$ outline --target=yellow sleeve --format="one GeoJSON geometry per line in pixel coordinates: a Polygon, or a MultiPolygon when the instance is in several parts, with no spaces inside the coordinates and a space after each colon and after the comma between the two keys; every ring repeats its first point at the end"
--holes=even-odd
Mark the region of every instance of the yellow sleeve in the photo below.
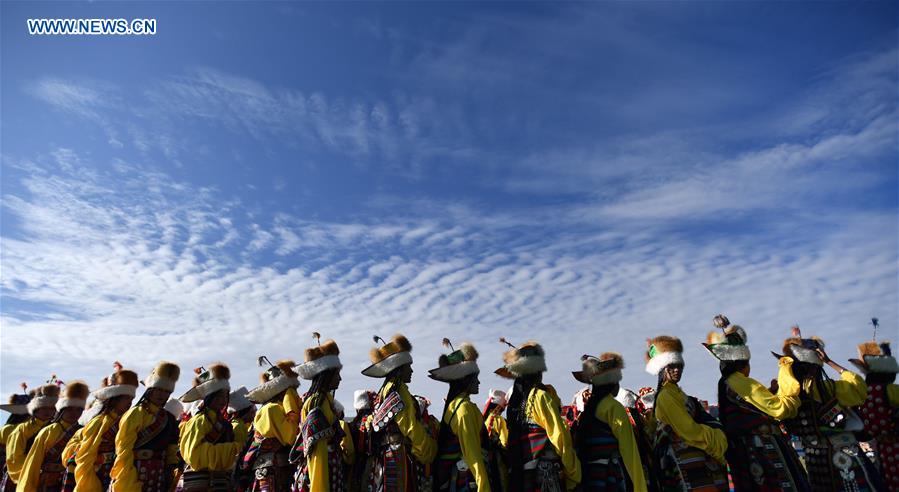
{"type": "Polygon", "coordinates": [[[617,441],[621,457],[634,488],[634,492],[647,492],[646,479],[643,472],[642,462],[631,422],[623,406],[610,395],[606,395],[597,407],[595,415],[597,419],[608,424],[617,441]]]}
{"type": "Polygon", "coordinates": [[[83,428],[82,439],[76,455],[76,462],[75,473],[76,487],[75,492],[102,492],[102,485],[95,471],[95,466],[103,434],[115,423],[115,416],[108,414],[101,414],[94,418],[83,428]]]}
{"type": "Polygon", "coordinates": [[[144,418],[147,413],[142,404],[128,409],[121,418],[118,431],[115,438],[116,458],[110,473],[112,481],[110,488],[112,492],[124,492],[141,490],[142,485],[138,478],[137,471],[134,465],[134,448],[139,432],[147,425],[144,418]]]}
{"type": "Polygon", "coordinates": [[[573,446],[572,440],[568,426],[563,420],[560,413],[560,404],[557,398],[553,398],[551,394],[539,389],[533,389],[530,397],[533,401],[534,421],[545,430],[557,453],[561,458],[565,474],[567,487],[571,489],[581,482],[581,467],[573,446]]]}
{"type": "Polygon", "coordinates": [[[346,421],[341,420],[339,424],[344,434],[340,444],[343,453],[345,464],[353,464],[355,461],[355,449],[349,425],[346,421]]]}
{"type": "Polygon", "coordinates": [[[193,470],[202,471],[227,471],[233,468],[238,454],[242,447],[243,441],[235,431],[235,441],[218,443],[214,444],[206,441],[205,437],[212,429],[211,411],[207,410],[192,417],[185,426],[180,437],[180,449],[184,460],[193,470]]]}
{"type": "Polygon", "coordinates": [[[19,480],[23,465],[26,458],[25,448],[28,440],[38,432],[44,424],[44,422],[32,419],[17,426],[10,436],[6,447],[7,459],[6,463],[9,476],[16,484],[19,480]]]}
{"type": "Polygon", "coordinates": [[[277,438],[282,445],[290,445],[294,443],[299,430],[296,424],[290,421],[281,404],[273,403],[268,403],[261,408],[254,418],[254,426],[257,432],[263,436],[269,438],[277,438]]]}
{"type": "Polygon", "coordinates": [[[886,389],[887,397],[889,404],[894,407],[899,407],[899,385],[895,384],[889,384],[886,389]]]}
{"type": "Polygon", "coordinates": [[[16,492],[36,492],[37,490],[40,477],[40,473],[46,452],[48,447],[53,445],[62,436],[62,428],[61,424],[52,424],[39,431],[24,461],[16,487],[16,492]]]}
{"type": "MultiPolygon", "coordinates": [[[[69,459],[74,457],[82,440],[82,434],[84,429],[83,427],[78,429],[67,443],[61,456],[61,460],[63,467],[68,468],[69,464],[69,459]]],[[[70,470],[68,471],[74,472],[74,470],[70,470]]]]}
{"type": "Polygon", "coordinates": [[[683,393],[675,386],[669,383],[664,386],[656,399],[655,410],[658,420],[671,426],[674,432],[689,445],[702,450],[721,463],[725,463],[724,454],[727,448],[727,440],[723,431],[700,424],[694,421],[687,411],[683,393]]]}
{"type": "Polygon", "coordinates": [[[472,473],[477,484],[477,491],[482,492],[490,492],[490,487],[488,473],[482,450],[480,439],[483,419],[476,406],[466,398],[460,399],[459,408],[455,412],[455,418],[450,421],[451,430],[458,437],[461,448],[462,456],[472,473]]]}
{"type": "Polygon", "coordinates": [[[436,441],[428,433],[424,425],[417,415],[411,395],[405,385],[401,385],[395,388],[399,393],[404,403],[404,409],[394,418],[402,434],[410,440],[412,444],[412,453],[419,462],[426,465],[432,463],[436,455],[436,441]]]}
{"type": "Polygon", "coordinates": [[[492,414],[487,417],[491,422],[491,427],[494,432],[498,433],[501,447],[506,448],[508,444],[508,427],[506,421],[503,416],[496,414],[492,414]]]}
{"type": "Polygon", "coordinates": [[[4,424],[0,429],[0,445],[5,447],[7,443],[7,440],[16,426],[15,424],[4,424]]]}
{"type": "MultiPolygon", "coordinates": [[[[324,439],[320,439],[313,446],[312,452],[308,454],[307,463],[311,490],[320,491],[325,491],[330,490],[329,485],[328,440],[324,439]]],[[[329,423],[333,423],[335,417],[331,410],[330,397],[318,400],[323,402],[321,409],[326,419],[329,423]]],[[[304,421],[312,409],[315,398],[309,397],[303,405],[302,417],[304,421]]]]}
{"type": "Polygon", "coordinates": [[[300,420],[303,404],[296,389],[294,388],[289,388],[285,393],[282,402],[282,406],[286,415],[287,420],[291,421],[294,425],[298,427],[300,420]]]}
{"type": "MultiPolygon", "coordinates": [[[[730,375],[726,381],[729,387],[744,400],[771,417],[778,420],[782,420],[793,417],[797,414],[800,403],[799,396],[786,396],[780,391],[776,394],[772,394],[766,387],[757,381],[737,372],[730,375]]],[[[781,365],[777,380],[789,379],[782,374],[786,371],[792,372],[789,366],[781,365]]]]}
{"type": "Polygon", "coordinates": [[[863,404],[867,397],[867,385],[862,377],[848,370],[844,370],[841,374],[839,380],[835,381],[835,391],[838,402],[843,406],[850,407],[854,407],[863,404]]]}

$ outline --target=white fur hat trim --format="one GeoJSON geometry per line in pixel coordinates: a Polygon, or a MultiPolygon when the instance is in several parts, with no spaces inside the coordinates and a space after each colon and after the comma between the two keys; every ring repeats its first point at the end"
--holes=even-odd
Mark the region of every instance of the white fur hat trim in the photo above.
{"type": "Polygon", "coordinates": [[[591,379],[591,383],[596,386],[617,383],[621,381],[622,377],[622,369],[613,369],[597,375],[591,379]]]}
{"type": "Polygon", "coordinates": [[[479,372],[479,368],[476,361],[464,361],[458,363],[449,365],[442,367],[429,370],[429,376],[434,380],[446,382],[458,380],[479,372]]]}
{"type": "Polygon", "coordinates": [[[280,393],[290,388],[296,388],[300,386],[299,378],[281,375],[266,382],[249,391],[246,397],[251,401],[255,403],[264,404],[280,393]]]}
{"type": "Polygon", "coordinates": [[[242,386],[231,393],[229,403],[228,411],[232,413],[239,412],[254,405],[247,397],[248,389],[242,386]]]}
{"type": "Polygon", "coordinates": [[[371,410],[371,404],[369,396],[369,392],[366,390],[356,390],[354,393],[354,408],[357,412],[363,410],[371,410]]]}
{"type": "Polygon", "coordinates": [[[81,416],[78,421],[80,425],[84,426],[100,413],[102,410],[102,405],[99,400],[95,400],[93,404],[83,412],[81,416]]]}
{"type": "Polygon", "coordinates": [[[27,405],[27,407],[29,414],[33,414],[36,409],[44,407],[54,407],[58,401],[59,398],[54,396],[40,396],[31,399],[27,405]]]}
{"type": "Polygon", "coordinates": [[[226,390],[230,391],[229,379],[215,379],[215,378],[204,382],[188,390],[180,399],[184,403],[188,403],[202,399],[209,395],[222,390],[226,390]]]}
{"type": "Polygon", "coordinates": [[[294,366],[294,370],[298,373],[299,377],[308,380],[312,379],[319,374],[327,370],[334,369],[339,369],[343,367],[341,363],[338,355],[327,355],[311,361],[294,366]]]}
{"type": "Polygon", "coordinates": [[[547,369],[544,356],[538,355],[529,355],[527,356],[522,356],[510,364],[506,364],[505,368],[516,377],[518,377],[545,372],[547,369]]]}
{"type": "Polygon", "coordinates": [[[105,401],[118,396],[129,396],[134,397],[136,394],[137,387],[135,386],[120,384],[122,385],[115,385],[109,386],[96,390],[92,393],[95,398],[102,401],[105,401]]]}
{"type": "Polygon", "coordinates": [[[164,405],[164,409],[177,419],[180,419],[184,410],[184,405],[178,399],[170,398],[166,404],[164,405]]]}
{"type": "Polygon", "coordinates": [[[146,389],[154,388],[159,389],[170,392],[174,391],[176,383],[176,381],[169,378],[161,377],[154,373],[149,376],[145,381],[146,389]]]}
{"type": "Polygon", "coordinates": [[[394,370],[403,365],[410,364],[413,362],[411,352],[403,351],[391,355],[379,362],[371,365],[362,370],[362,374],[370,377],[379,378],[385,377],[394,370]]]}
{"type": "Polygon", "coordinates": [[[683,364],[684,362],[681,352],[663,352],[650,359],[647,363],[645,369],[647,373],[657,376],[660,371],[668,365],[677,364],[683,364]]]}
{"type": "Polygon", "coordinates": [[[55,406],[56,410],[60,411],[65,408],[74,407],[84,409],[86,406],[86,399],[64,398],[60,398],[57,402],[55,406]]]}

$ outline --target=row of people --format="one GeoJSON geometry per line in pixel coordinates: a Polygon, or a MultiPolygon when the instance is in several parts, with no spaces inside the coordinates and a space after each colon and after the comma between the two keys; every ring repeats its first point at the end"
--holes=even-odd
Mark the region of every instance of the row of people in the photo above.
{"type": "Polygon", "coordinates": [[[482,413],[470,399],[479,392],[478,353],[472,344],[443,342],[448,349],[428,375],[449,385],[442,414],[436,420],[426,412],[428,402],[414,397],[408,387],[412,374],[412,344],[400,334],[387,341],[376,336],[370,365],[362,374],[384,381],[377,392],[356,392],[356,419],[347,424],[333,395],[341,381],[340,351],[334,340],[320,341],[305,351],[304,362],[258,360],[268,367],[256,389],[231,392],[229,369],[221,363],[197,370],[191,389],[177,401],[170,398],[181,372],[176,364],[160,362],[143,382],[146,389],[133,407],[139,383],[137,374],[118,365],[93,394],[96,403],[84,413],[89,391],[85,383],[68,383],[61,398],[58,384],[47,384],[3,407],[14,415],[0,431],[4,454],[3,490],[148,491],[227,491],[341,491],[508,490],[512,491],[599,490],[729,490],[728,476],[736,490],[898,490],[896,469],[899,391],[894,382],[899,368],[886,343],[864,343],[854,364],[866,375],[866,380],[828,359],[822,340],[803,338],[797,329],[783,344],[776,384],[771,389],[749,377],[750,359],[746,331],[720,315],[704,346],[720,361],[719,413],[716,419],[678,386],[685,371],[680,339],[659,335],[648,342],[646,370],[659,378],[656,390],[618,400],[624,362],[619,354],[584,355],[574,377],[590,387],[570,424],[563,416],[561,402],[553,387],[544,383],[545,352],[537,342],[510,345],[496,374],[513,381],[508,395],[493,391],[482,413]],[[856,436],[865,431],[877,445],[876,465],[860,451],[856,436]],[[805,454],[803,463],[787,440],[790,434],[801,440],[805,454]],[[839,380],[830,380],[822,369],[825,363],[841,374],[839,380]],[[300,397],[299,379],[309,380],[309,389],[300,397]],[[186,413],[180,403],[192,405],[186,413]]]}

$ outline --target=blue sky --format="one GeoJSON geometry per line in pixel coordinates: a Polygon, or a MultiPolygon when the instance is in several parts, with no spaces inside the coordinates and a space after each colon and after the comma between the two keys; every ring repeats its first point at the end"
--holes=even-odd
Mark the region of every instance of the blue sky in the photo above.
{"type": "Polygon", "coordinates": [[[756,359],[752,372],[765,381],[775,372],[767,351],[778,348],[793,322],[828,341],[836,360],[853,356],[855,344],[869,337],[868,318],[878,315],[889,337],[897,334],[897,6],[891,2],[765,3],[760,2],[460,3],[31,3],[3,2],[0,149],[2,156],[2,291],[2,393],[54,373],[96,384],[115,359],[145,372],[160,358],[176,359],[186,369],[220,359],[233,366],[237,385],[255,383],[255,355],[300,359],[314,329],[342,344],[346,369],[339,397],[348,402],[352,389],[378,384],[360,375],[372,334],[407,333],[415,343],[416,389],[438,401],[446,388],[424,377],[440,351],[441,337],[474,341],[481,351],[484,389],[508,385],[491,374],[504,348],[495,339],[541,340],[550,352],[547,379],[567,399],[578,387],[570,375],[582,353],[621,351],[627,363],[625,386],[653,385],[642,369],[645,338],[664,333],[682,337],[688,348],[685,387],[694,394],[713,399],[718,366],[699,346],[718,311],[747,328],[756,359]],[[150,37],[29,37],[25,19],[40,18],[156,18],[159,31],[150,37]]]}

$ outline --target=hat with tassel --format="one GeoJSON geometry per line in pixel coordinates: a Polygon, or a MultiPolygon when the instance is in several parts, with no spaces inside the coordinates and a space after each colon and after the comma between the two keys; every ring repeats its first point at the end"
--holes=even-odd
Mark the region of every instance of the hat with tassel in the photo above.
{"type": "Polygon", "coordinates": [[[748,339],[746,332],[741,326],[731,324],[726,316],[720,314],[713,317],[713,324],[718,330],[710,331],[707,336],[706,342],[702,344],[713,356],[722,361],[749,361],[751,356],[749,348],[747,345],[748,339]]]}
{"type": "Polygon", "coordinates": [[[55,408],[59,411],[65,408],[73,407],[83,409],[86,407],[87,399],[90,394],[89,386],[85,382],[79,381],[72,381],[65,385],[65,389],[63,395],[56,403],[55,408]]]}
{"type": "Polygon", "coordinates": [[[246,409],[254,405],[254,403],[247,398],[248,392],[247,388],[242,386],[231,393],[229,401],[228,412],[233,413],[237,413],[246,409]]]}
{"type": "Polygon", "coordinates": [[[117,360],[113,365],[114,370],[112,374],[104,379],[101,384],[101,388],[94,391],[93,396],[100,401],[106,401],[112,398],[120,396],[127,396],[134,397],[139,383],[138,375],[133,371],[124,369],[117,360]]]}
{"type": "Polygon", "coordinates": [[[251,402],[262,404],[266,403],[273,398],[289,388],[296,388],[300,386],[298,375],[294,370],[296,363],[292,360],[280,360],[276,364],[272,364],[266,356],[260,356],[257,360],[259,366],[269,365],[270,367],[260,376],[261,384],[248,392],[247,397],[251,402]]]}
{"type": "Polygon", "coordinates": [[[62,382],[57,380],[54,374],[47,383],[36,388],[35,393],[27,405],[28,413],[33,415],[36,410],[40,408],[49,407],[53,408],[58,403],[60,392],[60,385],[62,382]]]}
{"type": "Polygon", "coordinates": [[[28,404],[31,398],[27,390],[27,384],[23,382],[19,385],[23,389],[23,394],[13,394],[9,396],[6,404],[0,404],[0,410],[5,411],[14,415],[24,415],[28,414],[28,404]]]}
{"type": "Polygon", "coordinates": [[[471,375],[479,373],[479,369],[477,362],[479,354],[472,344],[465,342],[461,344],[459,349],[455,349],[448,338],[443,338],[443,345],[452,351],[448,354],[443,354],[439,357],[438,364],[438,368],[429,370],[429,377],[437,381],[446,382],[461,380],[471,375]]]}
{"type": "Polygon", "coordinates": [[[879,324],[877,318],[872,318],[871,322],[874,328],[874,335],[872,340],[858,345],[859,359],[850,359],[850,362],[858,368],[862,373],[867,374],[873,373],[892,374],[899,373],[899,365],[896,358],[892,355],[889,341],[876,342],[876,330],[879,324]]]}
{"type": "Polygon", "coordinates": [[[393,336],[389,344],[377,335],[373,336],[373,340],[376,344],[380,342],[382,346],[371,349],[370,353],[370,357],[372,364],[362,371],[362,374],[370,377],[383,378],[399,367],[409,364],[413,362],[411,354],[412,346],[408,339],[400,333],[393,336]]]}
{"type": "Polygon", "coordinates": [[[340,351],[335,341],[330,339],[321,344],[320,339],[320,334],[314,331],[312,335],[318,346],[309,348],[305,350],[305,359],[304,363],[293,367],[297,374],[303,379],[310,380],[322,372],[333,369],[341,369],[342,365],[339,356],[340,351]]]}
{"type": "Polygon", "coordinates": [[[598,357],[584,354],[581,358],[582,362],[582,370],[572,372],[575,379],[583,383],[590,384],[597,386],[616,383],[620,382],[622,378],[622,370],[624,367],[623,357],[619,354],[614,352],[607,352],[602,354],[598,357]]]}
{"type": "Polygon", "coordinates": [[[208,396],[219,391],[230,391],[230,369],[224,364],[220,363],[216,363],[211,365],[208,369],[201,367],[196,368],[194,372],[197,374],[193,381],[193,387],[184,394],[180,399],[184,403],[188,403],[204,399],[208,396]]]}
{"type": "Polygon", "coordinates": [[[547,369],[545,361],[545,352],[542,346],[535,341],[529,341],[518,347],[514,346],[503,337],[498,340],[510,347],[503,355],[504,365],[495,371],[495,374],[507,379],[514,379],[525,376],[545,372],[547,369]]]}
{"type": "Polygon", "coordinates": [[[680,364],[684,364],[682,343],[679,338],[665,335],[661,335],[647,341],[648,343],[648,349],[645,355],[646,361],[646,372],[653,375],[657,375],[666,367],[670,365],[680,364]]]}
{"type": "Polygon", "coordinates": [[[819,356],[816,349],[824,349],[825,345],[823,340],[817,337],[805,338],[802,337],[800,329],[798,325],[794,325],[791,329],[791,337],[785,340],[783,346],[783,351],[784,355],[792,358],[796,361],[814,364],[821,366],[824,362],[819,356]]]}
{"type": "Polygon", "coordinates": [[[368,390],[356,390],[354,393],[354,408],[356,412],[371,410],[375,399],[377,395],[374,391],[368,390]]]}
{"type": "Polygon", "coordinates": [[[154,368],[144,382],[147,389],[160,389],[169,392],[173,392],[178,379],[180,375],[180,370],[179,366],[171,362],[164,361],[160,361],[154,368]]]}

